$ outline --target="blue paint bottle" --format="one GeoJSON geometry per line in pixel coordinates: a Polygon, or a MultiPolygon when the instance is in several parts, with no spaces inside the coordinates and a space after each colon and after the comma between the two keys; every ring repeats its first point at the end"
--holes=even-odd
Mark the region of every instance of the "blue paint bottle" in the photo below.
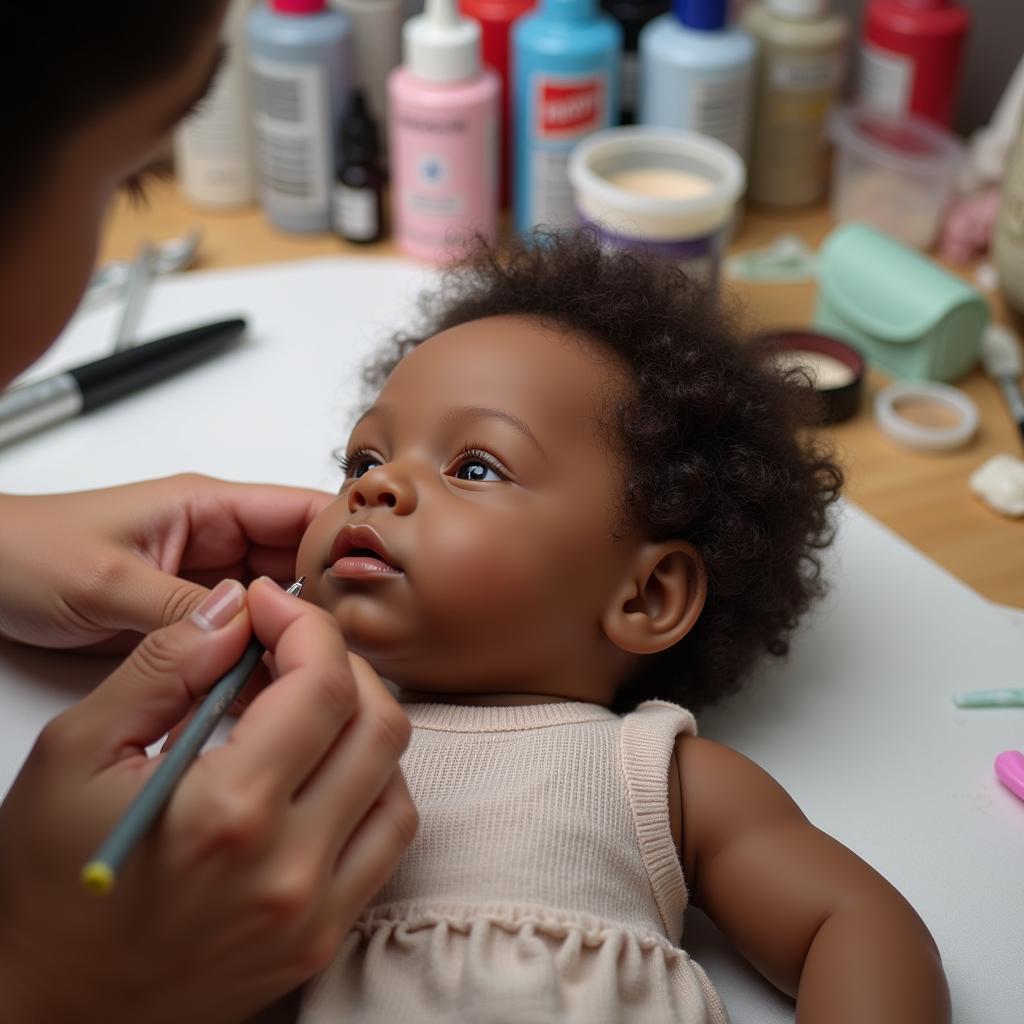
{"type": "Polygon", "coordinates": [[[599,10],[597,0],[542,0],[540,10],[517,21],[513,27],[512,60],[512,85],[514,101],[514,210],[516,230],[525,234],[537,225],[560,227],[575,225],[577,219],[567,172],[568,155],[576,143],[593,132],[617,123],[619,106],[618,83],[623,34],[614,19],[599,10]]]}

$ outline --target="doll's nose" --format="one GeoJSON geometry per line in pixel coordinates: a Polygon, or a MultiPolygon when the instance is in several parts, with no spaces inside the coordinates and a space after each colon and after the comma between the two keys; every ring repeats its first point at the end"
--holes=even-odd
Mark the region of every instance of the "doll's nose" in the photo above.
{"type": "Polygon", "coordinates": [[[397,514],[402,515],[409,514],[416,506],[416,493],[412,481],[396,467],[395,463],[387,463],[368,470],[361,476],[355,479],[349,489],[348,500],[350,512],[367,507],[382,506],[390,508],[397,514]]]}

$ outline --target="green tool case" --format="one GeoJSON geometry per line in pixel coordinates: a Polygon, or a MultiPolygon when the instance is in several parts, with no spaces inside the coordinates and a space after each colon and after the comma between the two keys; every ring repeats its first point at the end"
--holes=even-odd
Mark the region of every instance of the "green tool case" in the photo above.
{"type": "Polygon", "coordinates": [[[989,319],[988,305],[980,292],[916,251],[863,224],[849,223],[836,228],[823,243],[819,261],[819,288],[815,324],[817,330],[851,342],[875,368],[898,378],[952,381],[969,371],[978,359],[982,333],[989,319]]]}

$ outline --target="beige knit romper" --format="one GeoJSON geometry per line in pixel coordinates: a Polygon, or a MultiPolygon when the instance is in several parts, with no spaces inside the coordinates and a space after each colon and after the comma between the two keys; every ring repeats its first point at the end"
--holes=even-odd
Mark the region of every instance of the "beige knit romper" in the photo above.
{"type": "Polygon", "coordinates": [[[602,706],[575,702],[502,707],[406,704],[414,735],[401,763],[420,816],[419,832],[396,871],[357,922],[331,966],[307,987],[301,1024],[453,1024],[516,1024],[520,1022],[724,1024],[728,1017],[704,972],[679,946],[688,894],[668,823],[668,772],[676,735],[696,731],[691,713],[665,701],[650,701],[622,718],[602,706]]]}

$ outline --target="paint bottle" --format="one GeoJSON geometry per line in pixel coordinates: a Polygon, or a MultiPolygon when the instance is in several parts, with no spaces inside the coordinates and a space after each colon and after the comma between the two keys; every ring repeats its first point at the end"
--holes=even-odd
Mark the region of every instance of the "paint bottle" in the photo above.
{"type": "Polygon", "coordinates": [[[315,232],[331,229],[332,190],[335,174],[334,129],[348,100],[351,78],[351,22],[344,13],[328,8],[325,0],[270,0],[252,9],[248,21],[249,63],[253,93],[253,109],[261,199],[268,218],[276,226],[286,231],[315,232]]]}
{"type": "Polygon", "coordinates": [[[751,34],[741,27],[727,27],[727,0],[674,0],[674,11],[654,19],[640,33],[640,123],[693,130],[729,144],[746,162],[748,158],[751,114],[757,46],[751,34]]]}
{"type": "Polygon", "coordinates": [[[353,28],[353,86],[363,89],[369,114],[381,129],[386,129],[387,77],[401,61],[401,33],[406,14],[405,0],[331,0],[331,4],[350,18],[353,28]]]}
{"type": "Polygon", "coordinates": [[[460,10],[477,21],[481,27],[483,62],[498,74],[501,82],[501,171],[500,200],[503,208],[509,205],[511,193],[512,157],[511,89],[510,64],[511,29],[514,22],[534,8],[538,0],[460,0],[460,10]]]}
{"type": "Polygon", "coordinates": [[[361,89],[355,88],[349,108],[341,122],[338,135],[338,168],[334,190],[333,224],[335,232],[346,241],[363,244],[377,241],[383,236],[383,193],[384,175],[380,165],[378,127],[369,112],[365,95],[361,89]]]}
{"type": "Polygon", "coordinates": [[[860,55],[859,97],[862,105],[895,116],[916,114],[948,127],[952,124],[965,43],[970,24],[970,13],[952,0],[871,0],[865,12],[864,37],[860,55]]]}
{"type": "Polygon", "coordinates": [[[619,24],[623,32],[623,51],[621,60],[619,89],[620,103],[620,124],[627,125],[635,123],[637,115],[638,72],[639,68],[638,43],[641,30],[653,19],[667,12],[671,6],[671,0],[602,0],[602,6],[619,24]]]}
{"type": "Polygon", "coordinates": [[[849,21],[842,15],[829,13],[829,0],[761,0],[745,9],[743,23],[760,43],[748,197],[758,204],[782,208],[812,204],[824,198],[828,182],[827,119],[842,81],[849,21]]]}
{"type": "Polygon", "coordinates": [[[590,133],[618,123],[618,82],[623,33],[615,20],[598,9],[597,0],[543,0],[538,11],[519,20],[513,27],[514,197],[515,226],[520,233],[527,233],[536,226],[563,227],[577,223],[572,188],[566,171],[572,146],[590,133]]]}
{"type": "Polygon", "coordinates": [[[222,38],[226,48],[225,57],[214,84],[195,112],[185,120],[175,133],[175,167],[179,186],[187,201],[202,208],[230,208],[254,202],[257,198],[255,159],[252,135],[246,52],[246,22],[253,0],[233,0],[224,21],[222,38]]]}
{"type": "Polygon", "coordinates": [[[389,110],[392,217],[396,242],[407,254],[438,262],[458,255],[467,236],[475,231],[492,240],[497,232],[498,186],[498,139],[500,84],[497,74],[481,64],[479,23],[456,13],[456,0],[427,0],[425,13],[407,21],[403,30],[404,63],[389,76],[389,110]]]}

